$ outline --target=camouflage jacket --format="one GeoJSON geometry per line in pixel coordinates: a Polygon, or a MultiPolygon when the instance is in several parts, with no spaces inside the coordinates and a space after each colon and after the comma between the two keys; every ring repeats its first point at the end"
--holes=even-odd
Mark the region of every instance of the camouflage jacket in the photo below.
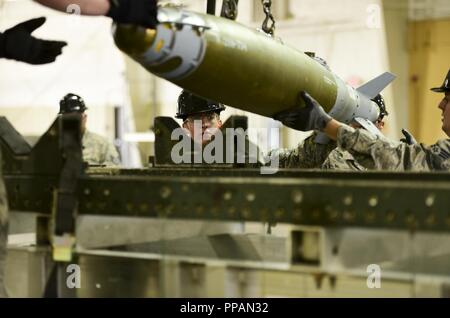
{"type": "Polygon", "coordinates": [[[321,168],[324,162],[332,150],[336,148],[336,142],[330,141],[327,145],[318,144],[314,141],[318,133],[313,133],[312,135],[306,138],[303,142],[299,143],[297,147],[293,149],[280,149],[272,150],[269,154],[269,156],[279,156],[279,168],[299,168],[308,169],[321,168]]]}
{"type": "Polygon", "coordinates": [[[328,170],[354,171],[365,171],[374,168],[374,163],[371,157],[362,155],[357,156],[358,160],[351,154],[347,151],[339,147],[338,147],[331,151],[329,155],[322,166],[323,169],[328,170]]]}
{"type": "Polygon", "coordinates": [[[450,170],[450,139],[441,140],[431,146],[426,146],[422,144],[410,145],[400,142],[394,142],[385,138],[376,137],[364,130],[354,129],[345,125],[338,129],[338,146],[345,150],[349,151],[351,155],[356,156],[363,155],[371,157],[374,163],[374,169],[379,170],[402,171],[419,171],[450,170]]]}
{"type": "Polygon", "coordinates": [[[100,165],[113,166],[120,165],[120,161],[118,153],[116,149],[113,144],[104,137],[86,130],[83,136],[82,142],[83,148],[83,160],[90,165],[100,165]]]}

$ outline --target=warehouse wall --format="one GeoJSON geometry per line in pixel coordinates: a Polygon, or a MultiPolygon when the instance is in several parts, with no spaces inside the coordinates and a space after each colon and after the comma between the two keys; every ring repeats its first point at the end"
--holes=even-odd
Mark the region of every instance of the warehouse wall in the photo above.
{"type": "Polygon", "coordinates": [[[409,0],[399,0],[395,1],[389,0],[383,0],[383,11],[385,19],[385,30],[387,45],[387,49],[389,60],[390,71],[397,76],[396,80],[391,84],[392,90],[392,97],[395,108],[396,121],[398,131],[402,128],[410,128],[408,119],[410,114],[408,95],[409,75],[408,65],[409,61],[408,46],[408,28],[409,0]]]}

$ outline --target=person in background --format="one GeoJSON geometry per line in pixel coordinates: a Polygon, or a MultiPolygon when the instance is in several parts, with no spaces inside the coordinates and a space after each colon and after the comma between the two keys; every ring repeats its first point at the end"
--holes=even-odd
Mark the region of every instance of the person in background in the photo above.
{"type": "Polygon", "coordinates": [[[60,101],[60,110],[59,115],[71,114],[72,113],[77,113],[81,114],[81,126],[83,154],[83,160],[91,166],[116,166],[120,165],[119,155],[114,145],[104,137],[101,136],[92,132],[87,129],[87,116],[86,112],[87,108],[83,99],[79,96],[75,94],[69,93],[60,101]]]}

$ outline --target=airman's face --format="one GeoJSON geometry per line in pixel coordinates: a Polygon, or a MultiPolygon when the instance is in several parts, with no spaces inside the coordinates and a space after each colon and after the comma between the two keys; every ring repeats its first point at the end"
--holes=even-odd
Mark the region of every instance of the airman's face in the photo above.
{"type": "Polygon", "coordinates": [[[445,92],[445,96],[438,106],[442,111],[442,129],[450,138],[450,92],[445,92]]]}
{"type": "Polygon", "coordinates": [[[203,113],[190,116],[183,122],[183,128],[185,128],[190,136],[195,140],[200,140],[203,145],[207,144],[211,139],[214,134],[222,127],[222,122],[218,114],[214,112],[210,112],[208,113],[203,113]],[[198,133],[196,130],[197,127],[198,133]]]}

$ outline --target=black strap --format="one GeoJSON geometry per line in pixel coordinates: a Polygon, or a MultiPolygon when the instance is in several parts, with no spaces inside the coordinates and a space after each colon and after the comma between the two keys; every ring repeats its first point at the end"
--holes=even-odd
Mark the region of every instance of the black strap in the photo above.
{"type": "MultiPolygon", "coordinates": [[[[81,118],[80,114],[70,114],[59,117],[59,137],[60,153],[63,159],[63,165],[61,170],[57,195],[56,209],[54,217],[55,225],[54,236],[62,236],[66,234],[73,235],[75,232],[75,215],[77,207],[77,203],[76,192],[78,179],[82,172],[83,164],[82,158],[81,135],[81,118]]],[[[61,262],[57,262],[52,270],[44,291],[44,297],[49,298],[54,298],[68,295],[64,279],[62,279],[67,263],[61,262]]]]}
{"type": "Polygon", "coordinates": [[[75,230],[75,223],[74,214],[77,206],[76,189],[78,178],[82,171],[83,163],[82,159],[81,130],[80,128],[81,118],[79,114],[67,115],[61,117],[60,143],[63,159],[63,165],[60,176],[55,219],[55,235],[61,235],[68,233],[73,234],[75,230]]]}

